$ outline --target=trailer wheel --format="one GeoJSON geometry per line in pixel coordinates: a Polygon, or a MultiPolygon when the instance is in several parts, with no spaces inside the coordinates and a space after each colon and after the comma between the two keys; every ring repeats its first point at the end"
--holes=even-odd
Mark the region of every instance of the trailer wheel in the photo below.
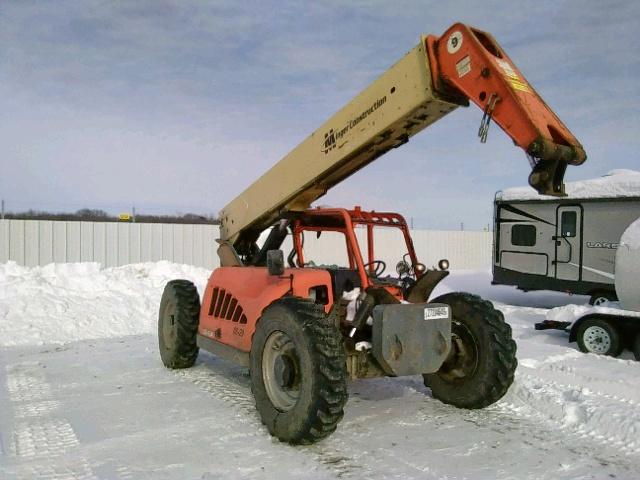
{"type": "Polygon", "coordinates": [[[187,368],[193,365],[198,355],[199,350],[196,342],[200,305],[200,300],[196,287],[189,280],[172,280],[166,284],[160,303],[158,326],[158,336],[160,355],[163,363],[166,367],[174,369],[187,368]]]}
{"type": "Polygon", "coordinates": [[[638,333],[635,338],[634,342],[633,343],[633,352],[636,360],[640,362],[640,333],[638,333]]]}
{"type": "Polygon", "coordinates": [[[622,352],[622,345],[618,330],[610,323],[600,318],[596,318],[588,318],[581,322],[577,329],[577,341],[580,351],[587,353],[592,353],[617,357],[622,352]]]}
{"type": "Polygon", "coordinates": [[[251,383],[257,409],[269,432],[280,440],[295,444],[309,444],[321,440],[332,433],[343,416],[343,408],[347,400],[346,371],[346,357],[341,333],[338,329],[333,315],[326,315],[321,305],[300,298],[288,297],[276,302],[266,309],[258,322],[252,343],[250,358],[251,383]]]}
{"type": "Polygon", "coordinates": [[[614,292],[604,291],[599,291],[592,293],[589,302],[589,304],[596,306],[602,305],[608,302],[613,301],[617,301],[617,297],[614,292]]]}
{"type": "Polygon", "coordinates": [[[451,293],[436,298],[431,302],[448,304],[452,311],[452,351],[437,373],[423,375],[425,385],[431,389],[434,397],[443,402],[461,408],[474,409],[483,408],[497,401],[505,394],[512,383],[517,364],[516,353],[516,344],[512,338],[511,328],[504,320],[502,313],[494,308],[492,304],[477,296],[465,293],[451,293]]]}

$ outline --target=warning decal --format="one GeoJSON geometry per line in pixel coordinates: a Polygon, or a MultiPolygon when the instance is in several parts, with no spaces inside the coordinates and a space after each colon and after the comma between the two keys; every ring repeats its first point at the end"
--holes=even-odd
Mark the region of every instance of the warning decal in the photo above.
{"type": "Polygon", "coordinates": [[[496,59],[499,66],[500,66],[512,87],[516,90],[532,93],[530,88],[526,81],[520,79],[520,78],[509,63],[501,59],[496,59]]]}
{"type": "Polygon", "coordinates": [[[514,79],[510,79],[509,82],[514,89],[517,90],[532,93],[532,92],[528,84],[519,80],[514,79]]]}
{"type": "Polygon", "coordinates": [[[507,62],[501,59],[496,59],[498,64],[502,69],[505,75],[510,78],[518,80],[520,79],[513,69],[513,67],[507,62]]]}
{"type": "Polygon", "coordinates": [[[465,56],[461,60],[456,63],[456,71],[457,69],[458,77],[460,78],[467,74],[471,71],[471,63],[469,55],[465,56]]]}

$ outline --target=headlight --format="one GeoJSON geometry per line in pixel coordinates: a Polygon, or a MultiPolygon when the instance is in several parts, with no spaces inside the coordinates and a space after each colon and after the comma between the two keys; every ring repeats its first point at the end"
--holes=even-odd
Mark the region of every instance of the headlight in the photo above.
{"type": "Polygon", "coordinates": [[[410,267],[406,261],[402,260],[397,263],[396,267],[396,271],[399,276],[405,275],[406,274],[410,271],[410,267]]]}
{"type": "Polygon", "coordinates": [[[446,259],[441,259],[438,264],[438,266],[440,269],[441,270],[447,270],[449,267],[449,261],[446,259]]]}

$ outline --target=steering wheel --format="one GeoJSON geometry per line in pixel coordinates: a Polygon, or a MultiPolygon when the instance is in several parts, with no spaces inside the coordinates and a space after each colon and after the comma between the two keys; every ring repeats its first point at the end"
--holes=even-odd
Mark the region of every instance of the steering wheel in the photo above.
{"type": "Polygon", "coordinates": [[[384,272],[386,268],[386,264],[384,261],[380,260],[375,260],[371,262],[369,262],[364,265],[365,269],[370,266],[374,266],[374,271],[368,274],[371,275],[375,278],[377,278],[384,272]]]}

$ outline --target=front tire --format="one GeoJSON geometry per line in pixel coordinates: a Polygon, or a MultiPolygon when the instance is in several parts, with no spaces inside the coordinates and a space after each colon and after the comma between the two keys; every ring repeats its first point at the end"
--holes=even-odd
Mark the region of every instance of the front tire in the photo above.
{"type": "Polygon", "coordinates": [[[303,299],[290,297],[278,301],[266,309],[259,320],[252,343],[250,362],[251,383],[257,409],[269,432],[280,440],[294,444],[308,444],[321,440],[332,433],[343,416],[343,408],[347,400],[346,371],[346,357],[341,334],[332,315],[326,316],[321,305],[303,299]]]}
{"type": "Polygon", "coordinates": [[[591,353],[617,357],[621,352],[623,347],[618,330],[610,323],[599,318],[587,318],[578,326],[577,335],[577,341],[580,351],[587,353],[591,353]]]}
{"type": "Polygon", "coordinates": [[[452,315],[452,351],[437,373],[423,375],[425,385],[431,389],[434,397],[443,402],[460,408],[473,409],[483,408],[494,403],[503,396],[513,382],[515,370],[517,366],[516,351],[516,344],[512,338],[511,328],[504,320],[502,313],[494,308],[492,304],[477,296],[465,293],[449,293],[432,300],[433,303],[443,303],[450,306],[452,315]]]}
{"type": "Polygon", "coordinates": [[[200,300],[196,287],[189,280],[171,280],[165,287],[160,304],[158,326],[158,337],[160,354],[163,364],[167,367],[173,369],[189,368],[193,365],[198,355],[199,350],[196,341],[200,308],[200,300]]]}

